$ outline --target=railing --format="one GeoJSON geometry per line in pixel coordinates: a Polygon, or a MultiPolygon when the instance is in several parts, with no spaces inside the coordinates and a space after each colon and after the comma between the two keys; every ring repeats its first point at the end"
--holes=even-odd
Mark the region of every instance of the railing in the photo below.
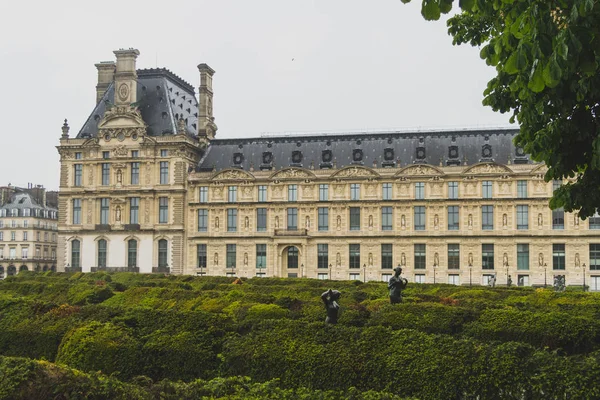
{"type": "Polygon", "coordinates": [[[274,233],[276,237],[277,236],[305,236],[309,233],[307,229],[287,230],[289,229],[275,229],[274,233]]]}

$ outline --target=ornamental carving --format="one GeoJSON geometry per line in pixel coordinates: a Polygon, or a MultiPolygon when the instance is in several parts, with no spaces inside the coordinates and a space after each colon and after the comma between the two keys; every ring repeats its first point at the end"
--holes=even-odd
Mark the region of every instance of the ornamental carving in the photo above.
{"type": "Polygon", "coordinates": [[[508,167],[492,163],[486,163],[484,164],[478,164],[466,169],[463,173],[476,174],[498,174],[513,173],[508,167]]]}
{"type": "Polygon", "coordinates": [[[340,178],[366,177],[370,178],[379,177],[377,173],[366,168],[354,166],[355,167],[349,167],[341,170],[331,177],[340,178]]]}
{"type": "Polygon", "coordinates": [[[303,178],[301,179],[308,178],[314,178],[314,174],[311,173],[302,169],[293,168],[289,168],[277,172],[271,175],[271,179],[277,178],[278,179],[292,179],[303,178]]]}
{"type": "Polygon", "coordinates": [[[419,165],[412,165],[405,168],[398,172],[396,175],[412,175],[416,176],[437,175],[443,175],[443,172],[438,169],[431,166],[418,164],[419,165]]]}
{"type": "Polygon", "coordinates": [[[215,175],[212,179],[215,180],[246,180],[249,178],[254,178],[252,175],[243,171],[237,170],[227,170],[219,173],[215,175]]]}

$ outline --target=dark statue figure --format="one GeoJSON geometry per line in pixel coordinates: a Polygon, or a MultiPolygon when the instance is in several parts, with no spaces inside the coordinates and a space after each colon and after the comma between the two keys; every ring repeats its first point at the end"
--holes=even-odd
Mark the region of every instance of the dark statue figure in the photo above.
{"type": "Polygon", "coordinates": [[[330,289],[321,295],[321,299],[323,300],[327,313],[327,316],[325,322],[331,324],[336,324],[338,320],[340,307],[337,301],[341,298],[341,292],[334,290],[330,289]]]}
{"type": "Polygon", "coordinates": [[[389,295],[391,304],[396,304],[402,302],[402,290],[406,288],[408,282],[407,279],[401,277],[402,270],[401,266],[394,269],[395,274],[390,279],[388,283],[389,295]]]}
{"type": "Polygon", "coordinates": [[[512,277],[509,275],[507,279],[507,287],[511,287],[512,285],[512,277]]]}

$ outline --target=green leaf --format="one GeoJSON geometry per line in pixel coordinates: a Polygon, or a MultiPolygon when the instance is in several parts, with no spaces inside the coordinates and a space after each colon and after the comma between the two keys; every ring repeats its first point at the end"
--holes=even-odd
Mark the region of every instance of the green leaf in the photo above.
{"type": "Polygon", "coordinates": [[[585,73],[587,75],[595,75],[598,69],[598,64],[595,60],[593,61],[586,61],[581,63],[581,71],[585,73]]]}
{"type": "Polygon", "coordinates": [[[459,0],[459,7],[464,11],[472,11],[473,8],[475,4],[475,0],[459,0]]]}
{"type": "Polygon", "coordinates": [[[543,74],[543,69],[536,60],[536,65],[534,65],[534,69],[532,75],[531,73],[530,79],[528,84],[528,88],[532,90],[533,92],[538,93],[544,90],[545,86],[543,74]]]}
{"type": "Polygon", "coordinates": [[[422,11],[421,10],[423,17],[427,20],[439,20],[441,13],[439,3],[435,0],[423,0],[422,11]]]}
{"type": "Polygon", "coordinates": [[[515,52],[514,51],[508,59],[504,67],[504,71],[507,73],[512,75],[518,73],[519,71],[517,67],[517,53],[515,52]]]}
{"type": "Polygon", "coordinates": [[[441,13],[446,14],[450,12],[452,8],[453,0],[440,0],[440,9],[441,13]]]}
{"type": "Polygon", "coordinates": [[[553,57],[547,64],[544,69],[543,72],[544,83],[548,86],[552,88],[556,86],[560,81],[562,77],[562,71],[555,57],[553,57]]]}

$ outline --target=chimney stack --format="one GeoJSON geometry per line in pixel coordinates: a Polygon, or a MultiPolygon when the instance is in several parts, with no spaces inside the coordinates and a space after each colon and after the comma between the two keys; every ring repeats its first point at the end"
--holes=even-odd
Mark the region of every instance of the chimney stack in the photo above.
{"type": "Polygon", "coordinates": [[[140,53],[137,49],[121,49],[114,52],[117,60],[116,63],[116,71],[114,75],[115,85],[114,105],[129,105],[137,101],[137,81],[136,60],[140,53]]]}
{"type": "Polygon", "coordinates": [[[198,137],[210,140],[214,138],[218,128],[214,122],[213,109],[213,102],[212,79],[215,71],[206,64],[201,64],[197,66],[200,72],[199,102],[198,125],[198,137]]]}
{"type": "Polygon", "coordinates": [[[98,83],[96,87],[96,104],[98,104],[101,100],[109,86],[113,82],[116,64],[112,61],[105,61],[99,63],[95,65],[98,71],[98,83]]]}

